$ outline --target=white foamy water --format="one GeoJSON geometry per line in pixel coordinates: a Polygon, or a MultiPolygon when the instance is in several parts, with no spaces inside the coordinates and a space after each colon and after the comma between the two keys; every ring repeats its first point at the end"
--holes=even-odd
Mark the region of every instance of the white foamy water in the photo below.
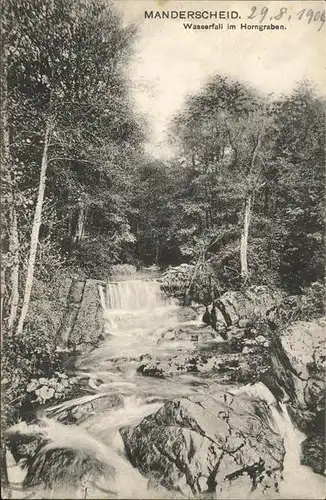
{"type": "Polygon", "coordinates": [[[303,499],[311,498],[316,499],[324,499],[326,495],[326,491],[325,478],[320,475],[314,473],[311,468],[300,464],[301,446],[301,442],[307,437],[293,426],[285,404],[281,404],[281,411],[273,410],[273,417],[278,427],[280,433],[284,440],[284,444],[286,452],[284,462],[284,469],[283,473],[284,479],[280,486],[280,492],[281,498],[288,499],[288,498],[303,499]]]}
{"type": "Polygon", "coordinates": [[[310,499],[325,499],[326,487],[325,478],[318,474],[315,474],[310,467],[304,466],[300,464],[301,448],[301,442],[307,437],[295,428],[288,413],[285,403],[277,403],[274,396],[264,384],[260,383],[251,385],[247,385],[230,392],[237,394],[245,393],[256,399],[260,399],[264,401],[269,405],[272,416],[271,426],[282,436],[285,450],[285,455],[283,465],[283,480],[280,484],[280,490],[278,498],[283,499],[293,499],[297,500],[310,499]]]}
{"type": "MultiPolygon", "coordinates": [[[[91,402],[104,395],[118,394],[123,400],[123,406],[100,411],[90,411],[89,416],[78,426],[61,424],[53,419],[45,418],[41,427],[26,429],[26,424],[18,424],[23,432],[41,432],[50,442],[41,454],[52,448],[69,449],[92,456],[117,471],[114,479],[103,476],[95,480],[91,477],[81,477],[79,488],[71,488],[68,475],[66,484],[48,492],[38,487],[24,493],[13,492],[13,498],[25,498],[32,493],[31,498],[121,498],[129,499],[176,498],[175,493],[171,494],[163,490],[158,491],[148,488],[148,481],[126,460],[119,429],[124,426],[137,424],[146,416],[156,412],[167,400],[200,392],[210,397],[217,389],[212,381],[189,374],[162,380],[137,374],[136,370],[139,365],[139,356],[148,354],[161,357],[184,352],[184,347],[175,342],[156,344],[165,329],[180,325],[177,314],[179,309],[176,302],[165,297],[157,281],[130,280],[122,282],[110,283],[100,289],[100,298],[106,325],[107,338],[98,349],[78,360],[78,369],[101,381],[98,387],[98,394],[79,398],[52,407],[51,414],[55,416],[73,406],[91,402]]],[[[283,474],[285,479],[280,486],[279,498],[295,498],[322,499],[325,495],[324,479],[300,464],[300,442],[305,437],[294,428],[284,406],[279,410],[272,394],[262,383],[229,390],[238,393],[245,392],[253,397],[265,400],[272,410],[272,426],[283,438],[286,451],[283,474]]],[[[232,498],[255,498],[254,493],[232,491],[232,498]]],[[[193,321],[186,324],[199,323],[193,321]]]]}

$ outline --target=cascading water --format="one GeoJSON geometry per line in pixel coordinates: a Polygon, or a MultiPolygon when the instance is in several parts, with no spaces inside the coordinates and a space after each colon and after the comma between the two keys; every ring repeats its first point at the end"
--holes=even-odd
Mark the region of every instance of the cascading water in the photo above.
{"type": "Polygon", "coordinates": [[[305,439],[305,435],[295,428],[288,413],[285,403],[277,403],[274,397],[267,387],[261,383],[243,386],[233,392],[239,394],[243,392],[266,402],[269,406],[271,410],[272,418],[271,424],[275,431],[279,433],[283,439],[285,451],[285,455],[283,465],[283,480],[280,485],[279,498],[284,499],[292,498],[297,500],[304,499],[324,499],[326,491],[325,488],[325,479],[321,476],[313,472],[311,468],[301,465],[300,461],[301,449],[300,444],[305,439]]]}
{"type": "MultiPolygon", "coordinates": [[[[25,424],[17,424],[22,433],[40,433],[49,440],[49,444],[41,451],[36,468],[47,462],[51,449],[73,450],[75,455],[73,468],[66,467],[66,485],[50,491],[39,488],[33,488],[33,498],[176,498],[175,494],[148,489],[147,481],[125,458],[123,445],[118,428],[139,423],[145,416],[156,412],[167,400],[203,391],[209,398],[213,390],[210,380],[201,379],[202,388],[191,384],[196,375],[185,375],[162,380],[137,374],[136,369],[139,364],[139,356],[148,354],[162,357],[182,349],[177,342],[158,344],[163,330],[180,324],[178,317],[179,308],[175,301],[166,298],[162,293],[158,281],[129,280],[109,284],[99,290],[101,303],[106,324],[107,337],[100,347],[79,359],[77,368],[93,377],[97,384],[98,394],[84,397],[52,407],[48,413],[52,418],[43,418],[42,425],[27,429],[25,424]],[[64,425],[54,420],[60,412],[74,406],[107,395],[118,394],[123,400],[122,406],[92,413],[78,425],[64,425]],[[117,470],[114,476],[100,471],[96,480],[83,470],[84,458],[90,456],[101,465],[117,470]],[[80,486],[72,489],[73,478],[68,475],[76,474],[80,486]]],[[[285,406],[277,407],[274,397],[262,383],[240,388],[234,392],[246,392],[267,402],[271,409],[274,428],[283,436],[286,452],[284,463],[284,481],[280,488],[280,498],[294,497],[298,498],[323,498],[324,488],[323,478],[316,475],[307,468],[300,465],[300,441],[302,437],[293,427],[285,406]],[[317,493],[313,497],[308,489],[317,493]]],[[[238,495],[233,491],[233,498],[243,498],[243,491],[238,495]]],[[[59,468],[65,467],[64,463],[58,463],[59,468]]],[[[200,321],[189,321],[193,324],[200,321]]],[[[24,498],[18,495],[13,498],[24,498]]]]}
{"type": "Polygon", "coordinates": [[[172,316],[176,306],[174,301],[164,296],[161,291],[160,284],[154,280],[140,281],[142,280],[127,280],[122,282],[114,282],[108,283],[105,290],[101,287],[99,292],[103,311],[109,333],[113,335],[117,335],[125,333],[130,329],[152,327],[156,327],[161,321],[162,316],[166,319],[168,314],[172,316]]]}
{"type": "Polygon", "coordinates": [[[280,404],[281,411],[273,410],[273,417],[279,431],[283,438],[286,454],[284,460],[284,470],[283,472],[284,480],[281,486],[280,493],[282,498],[308,499],[309,498],[324,499],[326,495],[325,482],[323,477],[313,472],[311,468],[300,464],[301,446],[301,442],[305,439],[305,435],[293,426],[285,404],[280,404]]]}

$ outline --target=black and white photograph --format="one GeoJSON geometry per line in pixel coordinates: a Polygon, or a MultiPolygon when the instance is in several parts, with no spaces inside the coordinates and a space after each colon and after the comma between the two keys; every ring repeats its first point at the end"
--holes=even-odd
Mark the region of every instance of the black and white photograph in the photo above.
{"type": "Polygon", "coordinates": [[[325,298],[325,163],[326,87],[325,0],[1,0],[0,64],[1,162],[1,499],[239,500],[322,500],[326,499],[325,430],[326,321],[325,298]]]}

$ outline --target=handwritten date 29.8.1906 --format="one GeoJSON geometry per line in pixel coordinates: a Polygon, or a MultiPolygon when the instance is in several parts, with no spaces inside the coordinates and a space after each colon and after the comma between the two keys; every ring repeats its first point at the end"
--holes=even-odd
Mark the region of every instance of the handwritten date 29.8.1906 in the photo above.
{"type": "Polygon", "coordinates": [[[318,26],[318,31],[321,30],[325,23],[325,9],[324,11],[309,9],[304,8],[297,11],[294,15],[290,12],[288,8],[284,7],[278,8],[276,12],[274,8],[272,13],[272,10],[265,6],[260,7],[252,6],[248,19],[255,19],[262,23],[267,20],[274,21],[290,21],[293,15],[294,18],[307,22],[309,24],[313,24],[318,26]]]}

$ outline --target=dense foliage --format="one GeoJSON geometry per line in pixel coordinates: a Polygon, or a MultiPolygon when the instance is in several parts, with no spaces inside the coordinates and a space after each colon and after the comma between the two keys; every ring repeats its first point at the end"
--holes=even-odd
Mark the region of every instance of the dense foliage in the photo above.
{"type": "MultiPolygon", "coordinates": [[[[250,87],[227,78],[215,77],[196,95],[190,97],[179,115],[174,118],[172,142],[179,152],[177,159],[164,170],[170,177],[168,202],[165,206],[168,214],[173,214],[161,242],[163,249],[167,244],[177,263],[181,260],[202,266],[205,261],[213,269],[219,289],[238,288],[249,282],[281,287],[293,293],[300,293],[301,289],[324,277],[324,230],[325,210],[323,201],[325,177],[325,137],[324,132],[325,102],[308,83],[303,82],[289,95],[272,100],[269,96],[261,96],[250,87]],[[242,256],[247,259],[248,272],[244,279],[242,256]],[[245,235],[245,214],[247,214],[247,235],[245,235]],[[243,238],[247,238],[247,248],[243,244],[243,238]]],[[[160,202],[167,198],[164,190],[157,200],[150,220],[161,215],[160,202]]]]}
{"type": "Polygon", "coordinates": [[[323,204],[325,139],[323,132],[323,125],[325,117],[325,101],[316,95],[308,85],[302,84],[290,95],[273,102],[259,96],[255,98],[255,109],[249,109],[248,99],[253,102],[252,90],[224,79],[218,78],[210,82],[200,95],[190,99],[185,112],[196,122],[196,128],[178,116],[175,124],[181,136],[181,145],[188,154],[183,153],[183,160],[190,180],[185,185],[181,205],[181,226],[191,232],[185,239],[188,251],[193,251],[196,242],[206,241],[205,249],[220,278],[238,287],[240,283],[239,239],[243,223],[243,213],[246,196],[251,192],[252,198],[248,245],[248,257],[251,282],[280,285],[295,291],[323,276],[323,232],[324,210],[323,204]],[[197,138],[192,151],[188,145],[190,132],[197,138]],[[212,140],[211,128],[218,134],[218,140],[212,140]],[[234,111],[233,106],[238,100],[240,105],[234,111]],[[254,164],[253,158],[258,145],[258,149],[254,164]]]}

